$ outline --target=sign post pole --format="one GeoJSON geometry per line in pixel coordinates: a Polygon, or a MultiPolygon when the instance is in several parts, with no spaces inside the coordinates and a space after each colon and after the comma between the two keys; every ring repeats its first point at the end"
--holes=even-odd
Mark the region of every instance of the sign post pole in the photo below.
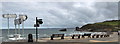
{"type": "MultiPolygon", "coordinates": [[[[15,34],[17,34],[17,26],[16,26],[16,23],[14,24],[15,25],[15,34]]],[[[14,22],[15,22],[16,18],[15,19],[14,22]]],[[[15,39],[18,39],[15,37],[15,39]]],[[[16,41],[17,41],[17,40],[16,41]]]]}
{"type": "Polygon", "coordinates": [[[8,22],[8,36],[9,34],[9,18],[7,18],[8,22]]]}
{"type": "Polygon", "coordinates": [[[7,38],[9,35],[9,18],[16,18],[18,16],[15,14],[3,14],[2,16],[3,18],[7,18],[8,22],[8,35],[7,38]]]}
{"type": "Polygon", "coordinates": [[[21,33],[20,28],[20,24],[18,24],[18,31],[19,29],[18,33],[19,32],[18,34],[21,34],[20,31],[21,33]]]}
{"type": "Polygon", "coordinates": [[[22,24],[22,34],[24,37],[24,21],[26,21],[28,17],[26,16],[28,15],[24,15],[20,14],[19,17],[20,21],[22,24]]]}
{"type": "Polygon", "coordinates": [[[24,21],[22,24],[23,35],[24,37],[24,21]]]}
{"type": "MultiPolygon", "coordinates": [[[[15,34],[17,34],[16,28],[16,24],[14,24],[15,26],[15,34]]],[[[15,18],[14,23],[16,19],[17,18],[15,18]]]]}

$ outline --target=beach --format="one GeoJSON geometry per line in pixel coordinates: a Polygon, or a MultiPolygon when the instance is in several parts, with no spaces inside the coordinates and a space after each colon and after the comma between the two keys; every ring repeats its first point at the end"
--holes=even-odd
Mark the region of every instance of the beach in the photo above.
{"type": "Polygon", "coordinates": [[[119,42],[118,41],[118,37],[117,32],[112,32],[114,33],[109,36],[111,37],[98,38],[89,38],[85,37],[87,38],[82,38],[78,39],[78,38],[73,39],[70,37],[65,37],[64,39],[60,39],[58,36],[58,38],[54,38],[54,40],[50,40],[50,38],[41,38],[37,41],[39,42],[34,42],[28,43],[27,40],[22,40],[18,41],[14,42],[16,41],[10,42],[4,42],[1,44],[40,44],[38,43],[45,44],[104,44],[102,43],[109,44],[118,44],[119,42]]]}
{"type": "Polygon", "coordinates": [[[85,37],[87,38],[83,38],[77,39],[79,38],[72,39],[72,37],[65,37],[65,39],[64,40],[59,38],[55,38],[54,40],[50,40],[50,38],[44,38],[37,40],[40,42],[118,42],[118,37],[117,32],[114,32],[114,33],[110,35],[110,37],[97,38],[89,38],[85,37]]]}

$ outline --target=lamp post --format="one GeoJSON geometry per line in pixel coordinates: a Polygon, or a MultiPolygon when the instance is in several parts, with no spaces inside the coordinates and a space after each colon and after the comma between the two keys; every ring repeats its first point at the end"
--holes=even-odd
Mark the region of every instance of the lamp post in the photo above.
{"type": "Polygon", "coordinates": [[[37,16],[36,19],[36,24],[33,26],[36,27],[36,41],[37,43],[38,39],[38,28],[37,27],[39,27],[39,23],[40,24],[44,23],[42,21],[42,19],[37,19],[37,16]]]}
{"type": "Polygon", "coordinates": [[[37,16],[36,18],[36,43],[38,40],[38,34],[37,23],[37,16]]]}

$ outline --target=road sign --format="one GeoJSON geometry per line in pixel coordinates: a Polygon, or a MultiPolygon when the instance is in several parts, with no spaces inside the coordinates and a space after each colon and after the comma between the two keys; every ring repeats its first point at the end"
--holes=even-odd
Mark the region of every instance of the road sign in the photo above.
{"type": "Polygon", "coordinates": [[[8,36],[9,34],[9,18],[17,18],[17,15],[15,14],[3,14],[2,16],[3,18],[7,18],[8,20],[8,36]]]}
{"type": "Polygon", "coordinates": [[[3,18],[16,18],[18,16],[15,14],[3,14],[3,16],[2,14],[3,18]]]}
{"type": "Polygon", "coordinates": [[[23,23],[19,20],[21,19],[15,19],[14,22],[15,25],[23,23]]]}
{"type": "Polygon", "coordinates": [[[24,21],[27,20],[28,16],[27,18],[27,15],[19,15],[19,18],[24,21]]]}

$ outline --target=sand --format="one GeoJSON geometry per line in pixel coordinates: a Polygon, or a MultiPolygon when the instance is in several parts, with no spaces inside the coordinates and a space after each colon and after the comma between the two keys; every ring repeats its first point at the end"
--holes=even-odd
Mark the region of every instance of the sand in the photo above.
{"type": "Polygon", "coordinates": [[[73,39],[70,37],[65,37],[65,39],[60,39],[60,37],[58,38],[54,38],[54,40],[50,40],[50,38],[43,38],[38,40],[38,42],[118,42],[118,36],[116,32],[114,32],[114,33],[109,36],[111,37],[98,38],[89,38],[85,37],[87,38],[82,38],[78,39],[78,38],[73,39]]]}
{"type": "MultiPolygon", "coordinates": [[[[110,37],[98,38],[82,38],[78,39],[78,38],[73,39],[70,37],[65,37],[65,39],[55,38],[53,39],[55,40],[50,40],[50,38],[41,38],[37,41],[39,42],[34,42],[28,43],[27,40],[14,41],[10,42],[4,42],[1,44],[119,44],[118,40],[118,36],[116,32],[113,33],[113,35],[112,33],[110,37]]],[[[119,36],[119,38],[120,38],[120,37],[119,36]]]]}
{"type": "Polygon", "coordinates": [[[70,37],[64,37],[66,38],[61,40],[60,38],[55,38],[54,40],[50,40],[50,38],[42,38],[37,41],[39,42],[32,42],[28,43],[27,40],[23,40],[10,42],[4,42],[1,44],[119,44],[118,40],[119,42],[118,37],[120,40],[120,38],[115,31],[110,37],[100,38],[84,38],[76,39],[78,38],[73,39],[70,37]]]}

